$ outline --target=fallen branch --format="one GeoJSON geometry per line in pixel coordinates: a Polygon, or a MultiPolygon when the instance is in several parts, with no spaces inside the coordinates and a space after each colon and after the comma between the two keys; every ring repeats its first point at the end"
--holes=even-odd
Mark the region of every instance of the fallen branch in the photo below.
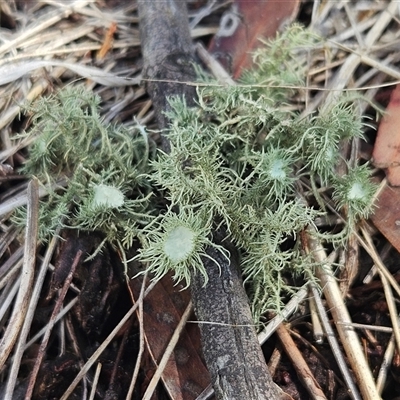
{"type": "MultiPolygon", "coordinates": [[[[218,262],[221,267],[221,272],[214,262],[205,257],[203,264],[209,278],[208,284],[203,287],[204,281],[200,274],[193,274],[191,287],[194,310],[199,321],[204,354],[207,366],[210,372],[213,386],[218,399],[279,399],[277,390],[268,371],[255,331],[247,298],[235,260],[235,252],[232,248],[230,263],[218,251],[208,248],[207,255],[218,262]]],[[[185,96],[187,104],[194,104],[195,96],[194,87],[183,83],[195,80],[193,64],[194,56],[191,42],[185,3],[177,0],[166,2],[157,2],[139,1],[138,5],[144,65],[143,76],[146,80],[147,89],[152,99],[160,129],[167,130],[169,122],[164,114],[169,108],[168,97],[176,95],[185,96]]],[[[168,151],[169,147],[167,136],[163,136],[163,149],[168,151]]],[[[221,242],[223,236],[214,234],[214,241],[221,242]]]]}

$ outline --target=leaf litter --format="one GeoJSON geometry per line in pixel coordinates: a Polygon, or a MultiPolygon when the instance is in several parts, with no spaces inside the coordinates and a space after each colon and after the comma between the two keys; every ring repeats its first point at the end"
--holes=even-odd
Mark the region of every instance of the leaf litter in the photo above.
{"type": "MultiPolygon", "coordinates": [[[[29,281],[20,281],[25,267],[35,260],[41,265],[30,300],[30,305],[39,304],[31,312],[32,328],[25,333],[31,337],[47,323],[37,315],[45,309],[48,287],[42,279],[53,270],[51,261],[57,236],[35,256],[32,252],[32,243],[25,239],[25,251],[20,251],[24,233],[15,231],[9,219],[11,211],[22,202],[28,203],[35,215],[35,195],[17,176],[19,167],[25,160],[27,142],[22,139],[16,143],[12,138],[31,123],[21,113],[27,103],[67,85],[84,81],[86,86],[101,96],[103,118],[135,126],[131,116],[136,115],[140,123],[155,128],[147,97],[139,86],[141,65],[137,14],[134,3],[107,8],[107,4],[80,1],[73,3],[39,3],[23,10],[10,3],[5,12],[12,28],[2,30],[3,42],[0,48],[2,74],[0,104],[1,150],[1,204],[8,204],[1,214],[1,263],[0,270],[2,334],[8,329],[25,330],[19,326],[12,326],[12,309],[17,300],[16,291],[29,281]],[[97,53],[104,48],[108,28],[117,27],[109,51],[96,58],[97,53]]],[[[311,365],[318,386],[323,388],[325,398],[396,398],[398,363],[393,349],[399,349],[398,334],[390,338],[390,332],[398,330],[395,298],[399,296],[396,244],[385,230],[389,224],[391,237],[397,238],[397,219],[388,223],[376,213],[371,221],[363,221],[347,248],[330,249],[332,253],[329,259],[318,243],[308,242],[309,250],[320,256],[325,266],[319,278],[323,283],[323,295],[317,313],[334,319],[334,330],[329,334],[337,336],[339,346],[335,347],[336,357],[349,362],[353,375],[336,369],[328,346],[315,340],[309,317],[311,306],[303,300],[309,295],[300,287],[295,306],[291,301],[273,321],[284,319],[289,322],[285,327],[295,339],[295,343],[305,358],[324,360],[330,367],[317,370],[321,360],[311,365]],[[374,329],[379,326],[386,327],[389,333],[383,333],[374,329]],[[336,282],[347,281],[338,291],[336,282]],[[391,247],[383,235],[387,236],[395,248],[391,247]],[[358,362],[367,357],[368,363],[358,362]]],[[[356,91],[372,102],[400,80],[400,71],[397,66],[396,43],[398,5],[394,2],[363,1],[348,3],[326,2],[302,5],[298,18],[327,38],[326,48],[309,54],[308,88],[302,88],[305,115],[333,105],[342,91],[356,91]]],[[[67,340],[67,348],[49,347],[33,399],[44,393],[49,397],[57,384],[64,390],[75,378],[76,386],[86,373],[77,392],[102,396],[111,385],[115,391],[116,364],[123,373],[118,376],[118,381],[135,388],[137,397],[143,395],[140,385],[147,381],[142,375],[155,367],[143,358],[136,386],[129,381],[135,365],[119,355],[96,351],[97,343],[88,343],[89,355],[76,334],[76,321],[80,319],[76,314],[62,317],[62,325],[69,333],[53,332],[54,338],[67,340]],[[52,360],[55,349],[62,354],[58,365],[62,376],[52,376],[51,385],[45,379],[46,367],[54,370],[56,357],[52,360]],[[98,366],[100,380],[94,385],[94,371],[88,370],[87,359],[98,366]],[[82,371],[76,376],[76,366],[82,371]]],[[[30,368],[25,367],[36,360],[38,348],[25,348],[24,338],[21,334],[16,345],[2,341],[2,393],[15,392],[15,399],[27,389],[30,368]]],[[[305,398],[309,396],[291,370],[296,365],[294,360],[288,362],[283,353],[286,349],[266,343],[265,350],[276,353],[281,361],[274,369],[275,381],[294,398],[305,398]]],[[[370,161],[375,134],[373,130],[367,133],[370,142],[355,141],[350,148],[341,149],[344,155],[350,153],[353,160],[360,158],[370,161]]],[[[192,29],[192,38],[204,38],[217,32],[216,19],[206,18],[192,29]]],[[[395,216],[397,203],[385,202],[383,193],[394,191],[387,185],[382,194],[377,193],[379,211],[395,216]]],[[[137,350],[125,351],[134,359],[140,345],[129,332],[143,325],[132,321],[133,328],[127,328],[126,343],[137,350]]],[[[366,102],[360,101],[356,103],[360,113],[369,112],[372,128],[381,116],[366,102]]],[[[78,289],[71,286],[69,300],[74,300],[73,294],[82,289],[83,276],[75,276],[78,289]]],[[[179,382],[179,370],[162,376],[163,381],[179,382]]],[[[200,11],[197,2],[190,2],[190,14],[194,20],[200,11]]],[[[111,275],[117,274],[112,268],[104,279],[112,285],[121,285],[111,275]]],[[[145,335],[148,348],[159,334],[147,331],[145,335]]],[[[268,324],[260,333],[260,342],[272,335],[268,324]]],[[[128,287],[123,303],[129,304],[129,296],[135,296],[128,287]]],[[[384,184],[382,171],[376,171],[376,180],[384,184]]],[[[141,318],[151,314],[145,303],[141,318]]],[[[124,352],[121,339],[114,339],[114,343],[124,352]]],[[[329,192],[320,194],[329,205],[329,192]]],[[[219,19],[224,8],[214,8],[219,19]]],[[[33,219],[28,219],[28,229],[34,229],[33,219]]],[[[340,224],[340,216],[328,214],[340,224]]],[[[158,299],[150,307],[160,307],[158,299]]],[[[121,311],[133,314],[131,307],[121,311]]],[[[327,223],[320,218],[315,225],[327,223]]],[[[102,340],[106,336],[103,332],[97,339],[102,340]]],[[[185,308],[180,305],[181,315],[185,308]]]]}

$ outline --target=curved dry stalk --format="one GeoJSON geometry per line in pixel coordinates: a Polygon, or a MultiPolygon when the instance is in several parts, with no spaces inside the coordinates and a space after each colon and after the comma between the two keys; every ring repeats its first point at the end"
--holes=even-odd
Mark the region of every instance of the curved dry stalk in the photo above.
{"type": "Polygon", "coordinates": [[[13,312],[6,330],[0,344],[0,370],[2,369],[12,350],[22,327],[27,310],[29,300],[32,290],[36,260],[37,239],[38,231],[39,190],[39,184],[37,179],[33,179],[28,186],[28,215],[26,232],[25,237],[25,247],[24,260],[21,274],[22,278],[16,301],[14,307],[13,312]]]}

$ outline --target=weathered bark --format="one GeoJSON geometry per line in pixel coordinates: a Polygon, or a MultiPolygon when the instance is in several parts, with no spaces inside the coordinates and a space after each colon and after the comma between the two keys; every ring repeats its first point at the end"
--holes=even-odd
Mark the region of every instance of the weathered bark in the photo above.
{"type": "Polygon", "coordinates": [[[257,338],[247,298],[236,262],[235,251],[231,251],[231,262],[229,266],[224,256],[210,248],[207,253],[222,266],[221,272],[215,262],[206,257],[202,260],[209,277],[209,281],[205,287],[203,277],[199,274],[193,277],[191,286],[194,309],[198,320],[206,323],[200,323],[200,329],[203,347],[203,352],[212,380],[212,384],[217,398],[233,400],[252,399],[274,399],[278,398],[277,390],[269,372],[257,338]]]}
{"type": "MultiPolygon", "coordinates": [[[[185,84],[185,82],[193,82],[196,76],[194,68],[195,59],[190,34],[186,5],[184,1],[166,0],[155,1],[151,0],[139,0],[138,6],[140,25],[141,46],[144,62],[142,75],[146,83],[146,89],[152,100],[159,126],[163,130],[168,127],[169,122],[164,113],[169,110],[168,98],[177,95],[185,97],[188,105],[193,105],[196,94],[194,86],[185,84]]],[[[162,144],[165,151],[169,150],[168,142],[164,135],[162,144]]]]}
{"type": "MultiPolygon", "coordinates": [[[[245,399],[249,400],[278,399],[277,389],[270,376],[254,329],[247,297],[237,267],[232,259],[230,263],[216,251],[209,247],[208,255],[218,261],[221,266],[221,273],[215,263],[205,257],[204,266],[209,277],[209,282],[204,288],[202,276],[193,276],[191,288],[194,308],[200,324],[205,359],[212,378],[212,383],[218,399],[245,399]]],[[[194,87],[183,84],[195,79],[193,63],[194,58],[187,18],[186,3],[181,0],[169,0],[153,1],[138,1],[142,47],[144,62],[144,76],[147,80],[147,89],[153,101],[160,128],[165,130],[168,126],[168,121],[163,112],[168,110],[167,97],[174,95],[185,96],[188,103],[193,105],[195,97],[194,87]]],[[[168,151],[168,141],[166,136],[164,146],[168,151]]]]}

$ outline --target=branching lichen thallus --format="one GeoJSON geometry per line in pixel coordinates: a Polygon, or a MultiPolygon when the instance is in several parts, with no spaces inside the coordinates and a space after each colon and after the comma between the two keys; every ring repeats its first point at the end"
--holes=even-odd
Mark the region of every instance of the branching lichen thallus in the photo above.
{"type": "Polygon", "coordinates": [[[37,176],[50,194],[41,204],[40,214],[41,238],[45,238],[61,224],[73,229],[102,231],[106,240],[123,251],[131,246],[134,239],[138,237],[142,246],[137,256],[157,280],[171,270],[177,282],[184,279],[189,286],[192,273],[202,274],[206,285],[208,279],[201,257],[207,257],[206,248],[211,246],[228,258],[227,250],[213,242],[213,231],[217,222],[240,251],[242,273],[248,288],[255,320],[259,320],[266,311],[280,309],[284,295],[293,292],[285,274],[313,276],[313,263],[300,251],[296,238],[298,233],[328,209],[321,193],[331,194],[330,206],[338,213],[345,212],[347,217],[340,228],[324,226],[323,239],[343,244],[359,219],[367,217],[371,211],[375,186],[371,183],[368,165],[348,165],[347,173],[338,176],[337,163],[347,164],[339,151],[341,142],[362,139],[363,123],[348,98],[344,96],[333,106],[306,116],[301,116],[302,94],[306,74],[307,53],[323,42],[317,36],[295,25],[256,52],[254,59],[257,68],[246,72],[239,85],[223,87],[203,75],[198,87],[198,107],[188,107],[183,99],[171,97],[169,117],[172,122],[168,133],[171,149],[168,154],[161,151],[150,157],[150,141],[143,127],[137,126],[132,129],[119,125],[104,124],[99,112],[100,99],[80,87],[63,89],[56,96],[41,100],[33,109],[33,127],[26,135],[36,137],[23,170],[27,174],[37,176]],[[67,184],[61,187],[56,183],[62,178],[67,184]]]}

